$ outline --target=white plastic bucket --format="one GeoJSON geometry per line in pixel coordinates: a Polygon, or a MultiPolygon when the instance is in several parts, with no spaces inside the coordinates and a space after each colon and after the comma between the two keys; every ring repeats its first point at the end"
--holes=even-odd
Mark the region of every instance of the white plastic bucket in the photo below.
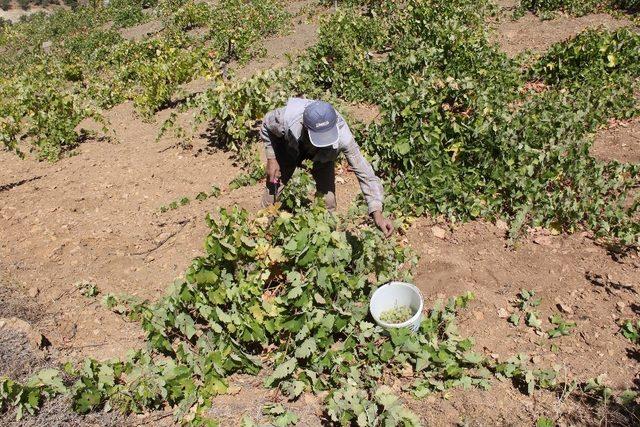
{"type": "Polygon", "coordinates": [[[370,301],[370,311],[374,319],[379,326],[386,328],[409,328],[416,332],[420,326],[423,307],[423,298],[419,289],[412,284],[403,282],[390,282],[376,289],[370,301]],[[380,315],[386,311],[394,308],[397,306],[406,306],[410,307],[414,314],[410,319],[402,323],[392,324],[380,320],[380,315]]]}

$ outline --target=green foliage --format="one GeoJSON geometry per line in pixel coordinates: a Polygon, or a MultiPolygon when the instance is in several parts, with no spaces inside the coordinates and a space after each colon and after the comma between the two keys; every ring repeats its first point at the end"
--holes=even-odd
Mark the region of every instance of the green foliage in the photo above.
{"type": "MultiPolygon", "coordinates": [[[[174,210],[179,208],[180,206],[184,206],[190,203],[190,199],[184,195],[180,199],[170,202],[168,206],[163,205],[159,209],[160,213],[164,213],[170,210],[174,210]]],[[[220,188],[215,185],[213,185],[208,193],[202,191],[197,194],[194,199],[201,202],[211,197],[214,198],[218,197],[221,193],[220,188]]]]}
{"type": "Polygon", "coordinates": [[[213,184],[208,195],[209,197],[213,197],[215,198],[220,196],[221,192],[220,188],[218,186],[214,185],[213,184]]]}
{"type": "Polygon", "coordinates": [[[76,132],[77,124],[87,117],[99,117],[96,107],[110,108],[126,100],[133,100],[137,111],[148,120],[159,110],[167,107],[181,96],[181,86],[196,78],[211,76],[219,79],[219,61],[229,60],[226,48],[233,41],[233,57],[246,60],[256,55],[260,38],[284,27],[287,16],[280,2],[272,0],[254,0],[247,2],[223,2],[213,7],[201,2],[165,1],[150,15],[141,10],[153,4],[138,0],[117,0],[104,8],[82,7],[72,10],[58,9],[50,15],[36,14],[0,31],[0,49],[13,55],[0,55],[0,144],[19,153],[19,143],[23,138],[33,141],[40,157],[55,160],[64,152],[74,148],[84,135],[76,132]],[[151,36],[135,41],[124,40],[115,30],[105,30],[112,21],[115,28],[138,24],[156,13],[164,19],[166,28],[151,36]],[[210,31],[206,37],[186,34],[185,30],[195,26],[204,26],[210,31]],[[31,128],[32,118],[23,119],[34,103],[43,112],[33,115],[39,121],[31,128]],[[242,24],[230,19],[235,13],[242,13],[242,24]],[[43,55],[43,42],[50,46],[43,55]]]}
{"type": "Polygon", "coordinates": [[[269,404],[264,406],[262,411],[264,415],[270,416],[272,424],[276,427],[285,427],[297,424],[299,417],[295,414],[291,412],[286,410],[281,404],[269,404]]]}
{"type": "MultiPolygon", "coordinates": [[[[180,32],[188,31],[194,28],[205,26],[214,13],[210,5],[204,2],[186,1],[175,10],[172,8],[167,10],[166,23],[171,29],[173,31],[180,32]]],[[[173,2],[167,2],[164,6],[166,7],[173,2]]]]}
{"type": "Polygon", "coordinates": [[[547,417],[541,417],[536,420],[536,427],[553,427],[555,426],[555,422],[551,419],[547,417]]]}
{"type": "Polygon", "coordinates": [[[616,238],[627,244],[637,244],[640,232],[635,216],[640,204],[627,201],[631,189],[638,185],[640,177],[638,166],[598,162],[588,154],[593,132],[612,118],[625,119],[638,115],[638,104],[633,95],[638,71],[636,58],[639,35],[629,30],[587,32],[575,39],[552,47],[548,56],[530,66],[508,58],[488,41],[484,20],[488,4],[468,1],[449,3],[434,0],[427,2],[410,1],[399,9],[391,1],[352,9],[346,7],[322,24],[319,43],[302,62],[302,69],[317,86],[352,101],[375,103],[381,107],[380,121],[369,126],[360,141],[389,187],[386,207],[406,213],[444,215],[454,221],[488,217],[507,217],[513,221],[511,236],[515,239],[526,226],[543,226],[569,232],[582,228],[593,230],[597,236],[616,238]],[[547,81],[553,85],[537,95],[529,92],[523,84],[531,78],[547,81]],[[335,40],[339,33],[346,43],[335,40]]]}
{"type": "Polygon", "coordinates": [[[110,2],[106,12],[109,18],[113,19],[114,26],[118,28],[129,27],[139,24],[147,20],[146,16],[143,12],[143,2],[139,0],[110,0],[110,2]]]}
{"type": "Polygon", "coordinates": [[[640,75],[640,65],[637,60],[640,49],[640,37],[636,32],[626,28],[621,28],[612,32],[604,32],[600,30],[588,30],[580,34],[570,41],[553,45],[532,67],[530,71],[532,78],[541,80],[548,84],[565,86],[570,84],[596,80],[601,81],[606,81],[610,78],[619,78],[621,74],[640,75]]]}
{"type": "MultiPolygon", "coordinates": [[[[297,170],[294,174],[292,178],[282,191],[280,199],[281,206],[286,210],[294,212],[301,209],[308,208],[311,204],[310,194],[315,190],[315,184],[310,174],[302,171],[297,170]]],[[[324,204],[324,199],[318,197],[316,203],[324,204]]]]}
{"type": "Polygon", "coordinates": [[[227,62],[236,59],[243,63],[252,57],[261,54],[260,41],[263,37],[275,34],[282,30],[285,23],[289,22],[290,16],[285,10],[280,0],[254,0],[249,2],[242,0],[226,0],[215,5],[209,21],[210,30],[207,37],[211,42],[216,54],[227,62]]]}
{"type": "Polygon", "coordinates": [[[249,172],[245,173],[241,173],[232,180],[229,185],[231,189],[237,189],[246,186],[252,186],[256,184],[260,181],[264,179],[266,175],[265,169],[265,165],[256,161],[254,161],[251,166],[249,172]]]}
{"type": "Polygon", "coordinates": [[[580,16],[600,10],[609,8],[614,9],[618,9],[632,13],[640,10],[640,1],[636,0],[521,0],[518,8],[518,12],[528,10],[540,16],[545,16],[551,12],[562,11],[573,15],[580,16]]]}
{"type": "Polygon", "coordinates": [[[128,54],[133,53],[135,60],[129,57],[127,61],[131,61],[133,66],[125,70],[123,78],[134,82],[139,88],[133,97],[134,104],[143,116],[150,117],[156,112],[167,105],[180,86],[198,76],[205,74],[211,70],[213,66],[205,47],[189,48],[190,41],[189,37],[179,36],[162,39],[151,40],[128,54]]]}
{"type": "Polygon", "coordinates": [[[528,290],[522,289],[518,295],[515,304],[519,309],[526,312],[529,308],[538,307],[542,301],[541,298],[535,298],[536,292],[533,290],[528,290]]]}
{"type": "Polygon", "coordinates": [[[237,153],[241,161],[248,161],[252,155],[249,143],[250,136],[255,134],[255,129],[258,121],[271,109],[279,104],[283,104],[292,95],[287,86],[295,84],[295,75],[287,70],[270,70],[259,74],[245,81],[237,82],[220,81],[216,86],[209,89],[186,104],[184,108],[196,107],[198,112],[194,122],[194,128],[205,122],[208,124],[208,136],[218,147],[237,153]],[[284,87],[279,87],[275,82],[280,82],[284,87]]]}
{"type": "MultiPolygon", "coordinates": [[[[292,400],[305,391],[330,391],[327,402],[328,416],[341,421],[361,417],[358,407],[345,400],[338,390],[349,384],[369,409],[364,419],[375,423],[419,423],[386,388],[377,387],[383,371],[392,376],[411,369],[415,383],[410,387],[422,394],[457,386],[488,386],[488,371],[483,368],[484,358],[471,351],[472,341],[458,336],[455,326],[456,311],[466,306],[472,295],[466,295],[437,306],[426,316],[417,334],[404,330],[384,331],[370,321],[367,302],[376,285],[394,279],[406,279],[406,268],[414,261],[408,250],[368,228],[355,229],[348,224],[341,225],[322,206],[312,205],[297,211],[295,216],[288,212],[266,211],[254,219],[241,209],[221,210],[217,219],[209,217],[210,233],[206,240],[206,255],[195,259],[183,280],[178,280],[167,296],[156,303],[120,301],[112,296],[106,296],[107,305],[140,321],[146,332],[151,353],[137,352],[126,362],[100,364],[93,361],[86,362],[74,388],[74,401],[80,411],[100,408],[107,403],[129,411],[155,408],[164,400],[179,407],[182,415],[205,408],[208,397],[227,391],[226,377],[235,372],[257,373],[262,367],[261,358],[272,369],[264,384],[278,388],[292,400]],[[175,370],[189,379],[190,389],[171,385],[175,370]],[[137,381],[130,380],[137,373],[137,381]]],[[[290,414],[271,408],[283,423],[294,419],[290,414]]]]}
{"type": "Polygon", "coordinates": [[[612,389],[605,384],[606,375],[603,374],[595,378],[588,379],[585,384],[583,388],[584,392],[593,394],[603,399],[605,403],[610,399],[613,393],[612,389]]]}
{"type": "Polygon", "coordinates": [[[405,408],[389,387],[380,385],[370,397],[365,390],[358,388],[356,384],[347,383],[332,393],[328,400],[328,414],[332,422],[344,426],[356,425],[362,427],[378,425],[400,425],[411,427],[421,425],[417,416],[405,408]]]}
{"type": "Polygon", "coordinates": [[[575,322],[568,322],[563,319],[558,313],[553,315],[548,318],[550,322],[554,327],[548,331],[549,338],[554,338],[562,336],[570,335],[571,329],[576,326],[575,322]]]}
{"type": "Polygon", "coordinates": [[[581,16],[594,11],[601,5],[605,4],[606,2],[602,0],[521,0],[520,4],[520,8],[527,10],[537,14],[554,11],[561,10],[574,15],[581,16]]]}
{"type": "MultiPolygon", "coordinates": [[[[520,325],[521,319],[524,319],[526,325],[539,331],[542,331],[542,320],[539,312],[535,309],[540,306],[542,299],[536,297],[536,292],[533,290],[527,290],[523,289],[518,294],[516,299],[513,303],[514,307],[520,311],[512,314],[507,320],[516,327],[520,325]]],[[[571,329],[576,326],[575,322],[569,322],[565,320],[558,314],[554,314],[548,317],[552,328],[546,331],[549,338],[555,338],[571,334],[571,329]]]]}
{"type": "Polygon", "coordinates": [[[637,320],[635,323],[631,320],[626,320],[623,324],[621,328],[621,332],[623,336],[633,343],[637,344],[640,343],[640,320],[637,320]]]}
{"type": "Polygon", "coordinates": [[[80,290],[80,294],[86,297],[96,297],[100,292],[96,285],[90,282],[86,281],[80,281],[75,284],[76,289],[80,290]]]}
{"type": "Polygon", "coordinates": [[[29,73],[14,79],[0,80],[0,141],[8,148],[20,153],[19,144],[24,139],[29,140],[37,149],[40,159],[55,160],[65,151],[75,148],[83,137],[75,130],[84,119],[91,118],[104,125],[104,120],[96,108],[85,100],[77,93],[65,93],[59,90],[62,83],[50,70],[43,66],[32,69],[29,73]]]}
{"type": "Polygon", "coordinates": [[[522,289],[518,294],[516,299],[513,303],[514,307],[519,310],[519,313],[513,313],[507,320],[516,327],[520,325],[521,319],[524,319],[526,325],[535,329],[540,330],[543,322],[539,318],[539,314],[534,308],[539,306],[541,302],[541,298],[535,298],[536,294],[534,290],[528,290],[522,289]]]}
{"type": "Polygon", "coordinates": [[[546,389],[554,389],[558,384],[558,379],[559,373],[557,369],[547,369],[533,368],[529,366],[527,355],[520,354],[510,358],[507,361],[496,364],[495,369],[496,376],[500,379],[511,379],[515,385],[526,391],[530,396],[536,388],[546,389]]]}
{"type": "Polygon", "coordinates": [[[632,13],[637,13],[640,9],[640,0],[613,0],[612,5],[616,8],[632,13]]]}
{"type": "Polygon", "coordinates": [[[8,407],[16,407],[16,419],[19,420],[27,413],[33,415],[40,407],[44,399],[66,392],[67,390],[61,379],[58,371],[54,369],[42,369],[31,377],[25,384],[21,384],[5,377],[0,377],[0,412],[7,410],[8,407]]]}

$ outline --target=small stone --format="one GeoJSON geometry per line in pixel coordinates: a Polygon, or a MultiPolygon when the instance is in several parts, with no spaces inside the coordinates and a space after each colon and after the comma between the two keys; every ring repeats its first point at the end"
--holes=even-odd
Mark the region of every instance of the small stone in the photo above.
{"type": "Polygon", "coordinates": [[[478,320],[483,320],[484,318],[484,313],[480,311],[474,311],[473,314],[477,321],[478,320]]]}
{"type": "Polygon", "coordinates": [[[0,319],[0,328],[6,328],[21,332],[26,335],[32,348],[39,350],[51,345],[50,341],[42,334],[34,328],[33,328],[31,324],[21,319],[14,317],[6,319],[0,319]]]}
{"type": "Polygon", "coordinates": [[[39,294],[39,290],[36,286],[29,288],[28,292],[28,296],[32,298],[34,298],[39,294]]]}
{"type": "Polygon", "coordinates": [[[567,305],[562,302],[558,302],[557,305],[558,309],[562,312],[568,314],[573,314],[573,311],[570,306],[567,305]]]}
{"type": "Polygon", "coordinates": [[[156,237],[155,242],[157,244],[162,242],[166,240],[170,237],[171,234],[168,232],[163,232],[156,237]]]}
{"type": "Polygon", "coordinates": [[[507,310],[503,308],[499,308],[497,312],[499,318],[505,319],[509,317],[509,314],[507,310]]]}
{"type": "Polygon", "coordinates": [[[338,176],[338,177],[335,178],[336,183],[341,184],[345,184],[345,182],[346,182],[344,178],[338,176]]]}
{"type": "Polygon", "coordinates": [[[412,366],[409,364],[405,364],[402,369],[401,371],[401,375],[404,377],[413,377],[414,374],[412,366]]]}
{"type": "Polygon", "coordinates": [[[536,236],[533,240],[533,242],[539,245],[544,246],[550,246],[552,243],[552,241],[550,237],[548,236],[543,236],[536,236]]]}
{"type": "Polygon", "coordinates": [[[626,305],[624,302],[617,302],[616,304],[616,308],[620,311],[622,312],[625,309],[626,305]]]}
{"type": "Polygon", "coordinates": [[[67,341],[71,340],[76,337],[78,325],[77,324],[72,322],[73,323],[66,323],[59,327],[59,330],[64,340],[67,341]]]}
{"type": "Polygon", "coordinates": [[[444,239],[445,238],[447,233],[446,232],[445,230],[437,226],[435,226],[431,228],[432,234],[436,237],[440,239],[444,239]]]}
{"type": "Polygon", "coordinates": [[[227,390],[227,394],[232,395],[236,395],[240,392],[242,388],[240,386],[232,385],[230,386],[229,386],[227,390]]]}
{"type": "Polygon", "coordinates": [[[52,41],[46,41],[42,43],[42,48],[44,52],[48,54],[49,53],[51,52],[52,45],[53,45],[52,41]]]}
{"type": "Polygon", "coordinates": [[[495,223],[495,226],[500,230],[506,231],[509,229],[508,225],[505,221],[501,220],[497,220],[495,223]]]}
{"type": "Polygon", "coordinates": [[[308,405],[318,404],[317,399],[312,393],[304,393],[303,398],[304,402],[308,405]]]}

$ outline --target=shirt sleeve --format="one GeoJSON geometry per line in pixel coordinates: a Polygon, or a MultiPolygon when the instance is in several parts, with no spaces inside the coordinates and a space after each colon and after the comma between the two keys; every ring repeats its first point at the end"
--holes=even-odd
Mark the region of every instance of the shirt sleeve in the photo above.
{"type": "Polygon", "coordinates": [[[276,158],[273,146],[280,140],[284,137],[284,126],[283,119],[284,107],[271,111],[265,115],[260,131],[260,136],[265,146],[266,159],[272,159],[276,158]]]}
{"type": "Polygon", "coordinates": [[[384,195],[383,187],[380,180],[375,174],[372,167],[362,154],[359,147],[349,129],[347,124],[344,122],[339,124],[340,139],[339,144],[339,150],[344,153],[347,160],[358,180],[367,205],[369,214],[378,211],[382,211],[384,195]]]}

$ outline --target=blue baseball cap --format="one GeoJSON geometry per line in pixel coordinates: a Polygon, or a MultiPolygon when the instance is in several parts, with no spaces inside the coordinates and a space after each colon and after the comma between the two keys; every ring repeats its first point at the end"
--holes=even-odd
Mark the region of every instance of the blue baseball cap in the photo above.
{"type": "Polygon", "coordinates": [[[306,106],[303,115],[303,125],[307,128],[311,144],[317,147],[322,148],[332,146],[338,142],[339,136],[337,124],[338,115],[332,105],[323,101],[315,101],[306,106]]]}

